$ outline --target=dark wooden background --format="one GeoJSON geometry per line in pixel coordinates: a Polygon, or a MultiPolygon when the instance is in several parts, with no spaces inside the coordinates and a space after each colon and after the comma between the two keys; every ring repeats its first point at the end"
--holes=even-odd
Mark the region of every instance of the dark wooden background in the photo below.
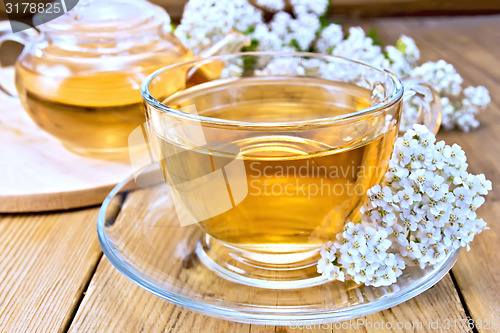
{"type": "MultiPolygon", "coordinates": [[[[330,9],[330,16],[335,17],[346,17],[350,18],[369,17],[413,16],[457,15],[466,15],[491,14],[500,13],[500,0],[330,0],[331,4],[330,9]]],[[[166,8],[169,13],[174,20],[178,19],[182,14],[183,7],[187,0],[151,0],[151,2],[158,4],[166,8]]]]}
{"type": "MultiPolygon", "coordinates": [[[[387,17],[404,16],[468,15],[493,14],[500,13],[500,0],[330,0],[331,4],[330,9],[330,17],[343,18],[387,17]]],[[[182,14],[183,8],[187,0],[150,0],[150,1],[166,8],[168,12],[174,21],[178,21],[182,14]]],[[[0,0],[0,18],[5,18],[4,2],[0,0]]]]}

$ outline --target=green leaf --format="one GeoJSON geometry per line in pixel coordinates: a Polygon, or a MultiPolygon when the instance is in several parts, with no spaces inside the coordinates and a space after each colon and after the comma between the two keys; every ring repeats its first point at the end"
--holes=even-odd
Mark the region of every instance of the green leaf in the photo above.
{"type": "Polygon", "coordinates": [[[374,45],[382,46],[384,45],[383,41],[378,35],[378,30],[374,27],[370,29],[366,35],[368,37],[372,39],[374,45]]]}
{"type": "Polygon", "coordinates": [[[251,56],[242,56],[243,64],[243,69],[245,73],[251,72],[255,69],[256,61],[255,57],[251,56]]]}
{"type": "Polygon", "coordinates": [[[241,33],[245,35],[249,35],[253,33],[255,31],[255,27],[251,27],[246,30],[245,31],[241,31],[241,33]]]}
{"type": "MultiPolygon", "coordinates": [[[[256,58],[253,56],[242,56],[243,66],[243,67],[244,72],[251,72],[255,69],[256,63],[256,58]]],[[[252,39],[250,45],[246,46],[241,49],[242,52],[249,52],[256,51],[258,47],[258,41],[254,39],[252,39]]]]}
{"type": "Polygon", "coordinates": [[[398,39],[395,46],[397,50],[401,51],[404,54],[406,54],[407,46],[401,39],[398,39]]]}
{"type": "Polygon", "coordinates": [[[296,39],[292,39],[290,45],[291,43],[291,47],[292,45],[295,49],[300,51],[301,49],[297,40],[296,39]]]}
{"type": "Polygon", "coordinates": [[[250,45],[242,47],[241,52],[248,52],[257,51],[258,45],[258,41],[256,39],[252,39],[250,43],[250,45]]]}
{"type": "Polygon", "coordinates": [[[405,238],[409,241],[407,242],[410,242],[411,235],[411,231],[409,231],[407,237],[405,238]]]}
{"type": "Polygon", "coordinates": [[[325,28],[330,24],[329,19],[329,12],[333,1],[329,1],[327,7],[325,11],[319,18],[320,23],[320,27],[319,31],[323,30],[325,28]]]}
{"type": "Polygon", "coordinates": [[[320,31],[327,27],[330,23],[328,19],[328,16],[323,15],[319,17],[320,27],[320,31]]]}

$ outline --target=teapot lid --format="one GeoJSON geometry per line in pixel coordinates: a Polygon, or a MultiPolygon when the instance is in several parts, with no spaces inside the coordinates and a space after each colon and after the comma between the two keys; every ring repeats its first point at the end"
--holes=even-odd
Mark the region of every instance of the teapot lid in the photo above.
{"type": "MultiPolygon", "coordinates": [[[[78,35],[88,37],[117,37],[125,33],[128,35],[131,33],[135,34],[145,32],[158,27],[170,24],[170,18],[164,9],[158,6],[152,4],[144,0],[81,0],[74,8],[65,14],[51,21],[40,25],[39,27],[42,32],[78,35]]],[[[35,15],[34,20],[36,24],[37,17],[35,15]]],[[[43,19],[43,17],[37,19],[43,19]]]]}

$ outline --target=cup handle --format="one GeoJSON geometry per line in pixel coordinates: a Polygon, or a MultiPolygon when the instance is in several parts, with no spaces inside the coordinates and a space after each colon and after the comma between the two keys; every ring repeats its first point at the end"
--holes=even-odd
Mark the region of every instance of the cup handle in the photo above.
{"type": "Polygon", "coordinates": [[[427,83],[419,79],[413,78],[406,78],[402,80],[404,88],[403,101],[404,105],[411,101],[412,106],[417,108],[418,113],[416,119],[416,123],[425,125],[432,133],[437,134],[441,124],[442,110],[439,94],[427,83]]]}
{"type": "MultiPolygon", "coordinates": [[[[4,42],[9,41],[14,41],[26,46],[29,41],[38,36],[38,33],[35,29],[29,28],[25,30],[14,33],[12,31],[11,25],[8,21],[0,22],[0,48],[4,42]]],[[[14,98],[18,98],[17,94],[4,86],[5,79],[0,80],[0,91],[9,96],[14,98]]],[[[12,24],[15,24],[24,25],[24,23],[13,21],[12,24]]],[[[4,71],[0,71],[0,76],[5,76],[4,71]]],[[[3,70],[3,66],[0,62],[0,66],[3,70]]]]}

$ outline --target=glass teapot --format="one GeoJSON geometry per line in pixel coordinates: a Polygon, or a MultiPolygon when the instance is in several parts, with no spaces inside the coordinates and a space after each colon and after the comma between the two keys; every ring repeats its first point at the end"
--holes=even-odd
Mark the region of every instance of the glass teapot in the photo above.
{"type": "MultiPolygon", "coordinates": [[[[163,9],[144,0],[82,0],[74,9],[52,21],[39,26],[40,32],[31,29],[12,34],[7,23],[0,27],[0,44],[7,39],[22,43],[26,46],[15,64],[15,79],[17,94],[27,112],[39,127],[60,140],[69,149],[80,154],[105,157],[122,156],[126,154],[129,133],[145,121],[140,89],[141,82],[155,70],[167,65],[187,60],[195,56],[190,50],[186,49],[172,33],[169,16],[163,9]]],[[[247,41],[246,37],[238,33],[230,33],[196,56],[207,56],[219,53],[228,53],[240,49],[247,41]]],[[[3,93],[9,93],[8,89],[1,87],[3,93]]]]}

